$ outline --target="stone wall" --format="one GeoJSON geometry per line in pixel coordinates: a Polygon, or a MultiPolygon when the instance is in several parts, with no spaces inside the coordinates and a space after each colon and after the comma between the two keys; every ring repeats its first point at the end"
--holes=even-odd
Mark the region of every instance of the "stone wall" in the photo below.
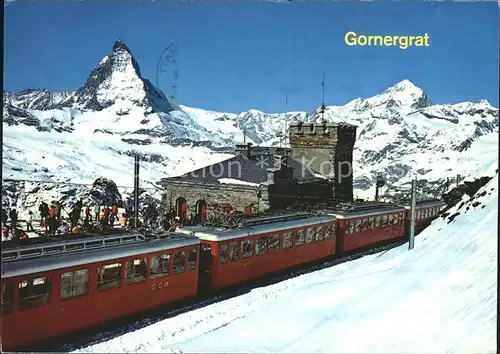
{"type": "Polygon", "coordinates": [[[163,197],[165,202],[175,207],[176,200],[180,197],[184,198],[187,202],[188,206],[188,218],[197,214],[196,205],[199,200],[204,200],[208,205],[215,204],[231,204],[233,208],[239,211],[244,211],[245,207],[252,203],[254,204],[254,210],[257,211],[257,206],[262,211],[269,209],[269,201],[267,184],[262,184],[259,186],[235,185],[227,184],[216,184],[192,181],[180,181],[170,180],[163,183],[164,191],[163,197]],[[260,189],[261,195],[260,200],[257,193],[260,189]]]}

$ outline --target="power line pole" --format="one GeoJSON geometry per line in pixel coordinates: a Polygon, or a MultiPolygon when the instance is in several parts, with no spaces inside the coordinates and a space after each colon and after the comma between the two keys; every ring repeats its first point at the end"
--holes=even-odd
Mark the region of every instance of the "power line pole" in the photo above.
{"type": "Polygon", "coordinates": [[[136,230],[138,229],[139,207],[139,155],[134,156],[134,226],[136,230]]]}
{"type": "Polygon", "coordinates": [[[412,180],[411,200],[410,215],[409,241],[409,250],[412,250],[414,248],[415,226],[416,204],[416,197],[417,181],[417,177],[415,174],[415,179],[412,180]]]}
{"type": "Polygon", "coordinates": [[[322,85],[322,104],[320,112],[321,112],[322,116],[322,122],[325,122],[324,115],[326,109],[325,104],[325,74],[323,71],[323,78],[321,83],[322,85]]]}

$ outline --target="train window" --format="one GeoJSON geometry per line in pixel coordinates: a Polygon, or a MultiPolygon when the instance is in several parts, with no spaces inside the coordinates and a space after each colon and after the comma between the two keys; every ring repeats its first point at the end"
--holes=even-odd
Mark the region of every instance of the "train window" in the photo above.
{"type": "Polygon", "coordinates": [[[376,216],[375,221],[375,226],[376,228],[380,228],[381,226],[381,216],[376,216]]]}
{"type": "Polygon", "coordinates": [[[88,291],[89,271],[86,269],[70,272],[66,272],[61,275],[61,281],[60,296],[62,300],[64,300],[86,295],[88,291]]]}
{"type": "Polygon", "coordinates": [[[355,232],[360,232],[361,230],[362,225],[362,221],[360,220],[356,220],[355,223],[355,232]]]}
{"type": "Polygon", "coordinates": [[[296,233],[296,237],[295,244],[296,246],[300,246],[305,244],[305,239],[304,230],[298,230],[296,233]]]}
{"type": "Polygon", "coordinates": [[[280,239],[279,235],[271,235],[269,242],[269,252],[274,252],[279,251],[280,243],[280,239]]]}
{"type": "Polygon", "coordinates": [[[169,274],[171,256],[168,254],[162,254],[160,255],[151,257],[150,272],[150,279],[155,279],[168,276],[169,274]]]}
{"type": "Polygon", "coordinates": [[[179,251],[174,254],[173,259],[173,274],[179,274],[184,272],[185,270],[185,252],[183,251],[179,251]]]}
{"type": "Polygon", "coordinates": [[[14,285],[11,283],[3,283],[2,285],[1,302],[1,311],[2,315],[12,313],[14,308],[14,285]]]}
{"type": "Polygon", "coordinates": [[[282,240],[283,249],[287,249],[293,247],[293,241],[292,232],[287,232],[282,235],[283,239],[282,240]]]}
{"type": "Polygon", "coordinates": [[[197,255],[197,250],[195,249],[193,249],[189,251],[188,256],[188,271],[194,270],[196,269],[197,255]]]}
{"type": "MultiPolygon", "coordinates": [[[[324,240],[323,227],[324,226],[321,226],[316,228],[316,239],[317,241],[322,240],[324,240]]],[[[328,225],[327,225],[328,227],[330,226],[328,225]]]]}
{"type": "Polygon", "coordinates": [[[267,248],[267,237],[262,237],[258,239],[255,244],[255,254],[257,255],[261,255],[265,253],[267,248]]]}
{"type": "Polygon", "coordinates": [[[399,222],[400,224],[404,224],[404,219],[405,215],[404,213],[400,213],[399,222]]]}
{"type": "Polygon", "coordinates": [[[352,234],[353,234],[355,229],[356,229],[356,225],[354,221],[349,221],[349,233],[352,234]]]}
{"type": "Polygon", "coordinates": [[[325,227],[324,231],[325,239],[327,239],[331,237],[331,228],[335,227],[334,226],[333,224],[327,224],[323,227],[325,227]]]}
{"type": "Polygon", "coordinates": [[[397,225],[398,223],[398,214],[393,214],[392,225],[397,225]]]}
{"type": "Polygon", "coordinates": [[[345,222],[345,233],[346,235],[350,233],[350,228],[351,222],[345,222]]]}
{"type": "Polygon", "coordinates": [[[50,301],[52,293],[52,285],[50,277],[37,277],[29,281],[26,280],[19,283],[19,310],[24,310],[41,306],[48,304],[50,301]]]}
{"type": "Polygon", "coordinates": [[[335,223],[331,225],[332,237],[335,237],[336,233],[336,230],[337,226],[335,223]]]}
{"type": "Polygon", "coordinates": [[[97,269],[97,290],[102,291],[121,287],[121,279],[122,263],[111,264],[105,265],[97,269]]]}
{"type": "Polygon", "coordinates": [[[253,254],[253,240],[245,240],[241,242],[241,259],[251,257],[253,254]]]}
{"type": "Polygon", "coordinates": [[[230,244],[230,260],[233,261],[237,261],[239,258],[239,247],[238,243],[234,242],[230,244]]]}
{"type": "Polygon", "coordinates": [[[306,243],[310,243],[314,241],[314,229],[312,228],[308,228],[310,229],[307,229],[306,239],[306,243]]]}
{"type": "Polygon", "coordinates": [[[147,258],[140,258],[132,261],[127,261],[126,263],[125,276],[125,280],[126,284],[130,284],[139,283],[146,280],[147,258]]]}
{"type": "Polygon", "coordinates": [[[222,245],[221,244],[220,253],[220,260],[221,264],[226,264],[228,260],[228,245],[226,244],[222,245]]]}
{"type": "Polygon", "coordinates": [[[391,226],[393,222],[393,214],[389,214],[388,216],[387,214],[387,222],[386,226],[391,226]]]}
{"type": "Polygon", "coordinates": [[[424,218],[428,218],[429,216],[429,210],[427,209],[425,209],[424,216],[424,218]]]}
{"type": "Polygon", "coordinates": [[[388,217],[387,215],[383,215],[382,217],[381,226],[383,227],[387,227],[388,223],[388,217]]]}
{"type": "Polygon", "coordinates": [[[370,217],[369,220],[369,227],[370,229],[374,229],[375,227],[375,219],[374,217],[370,217]]]}

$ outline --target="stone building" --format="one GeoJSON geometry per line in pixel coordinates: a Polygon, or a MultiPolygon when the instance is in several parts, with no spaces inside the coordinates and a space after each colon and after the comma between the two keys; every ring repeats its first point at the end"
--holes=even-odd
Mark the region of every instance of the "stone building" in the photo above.
{"type": "Polygon", "coordinates": [[[234,210],[249,213],[270,210],[283,210],[297,204],[332,204],[338,201],[352,201],[352,170],[341,163],[352,163],[352,150],[354,143],[356,127],[351,125],[325,124],[306,125],[299,122],[290,125],[290,148],[264,147],[254,146],[250,143],[236,143],[235,156],[227,160],[195,170],[181,176],[165,178],[158,182],[164,189],[164,202],[170,205],[181,219],[207,220],[208,214],[224,207],[227,212],[234,210]]]}

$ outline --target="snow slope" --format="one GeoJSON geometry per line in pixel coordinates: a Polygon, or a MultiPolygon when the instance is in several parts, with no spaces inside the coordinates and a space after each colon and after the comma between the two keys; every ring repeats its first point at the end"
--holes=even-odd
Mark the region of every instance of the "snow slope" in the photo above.
{"type": "Polygon", "coordinates": [[[498,173],[492,168],[487,172],[496,176],[472,197],[464,197],[464,202],[452,208],[447,215],[436,220],[416,238],[414,250],[408,251],[407,244],[383,253],[367,256],[357,260],[307,274],[269,286],[255,289],[250,293],[167,319],[112,339],[80,349],[75,352],[296,352],[391,353],[397,352],[428,353],[446,352],[461,353],[496,353],[497,291],[497,261],[498,173]],[[450,215],[460,213],[451,222],[450,215]]]}

